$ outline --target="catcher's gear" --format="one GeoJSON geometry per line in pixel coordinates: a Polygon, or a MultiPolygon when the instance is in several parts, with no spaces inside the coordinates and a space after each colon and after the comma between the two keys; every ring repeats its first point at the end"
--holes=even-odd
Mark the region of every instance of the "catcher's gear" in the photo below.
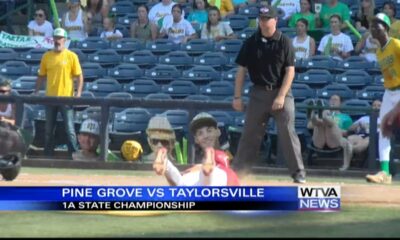
{"type": "Polygon", "coordinates": [[[121,148],[121,152],[124,159],[124,160],[129,161],[135,161],[139,159],[143,152],[143,150],[141,145],[139,142],[132,140],[128,140],[124,142],[121,148]]]}
{"type": "Polygon", "coordinates": [[[11,181],[15,179],[18,175],[20,171],[21,167],[21,154],[17,153],[18,154],[10,154],[6,155],[1,158],[0,159],[0,172],[4,180],[9,181],[11,181]]]}

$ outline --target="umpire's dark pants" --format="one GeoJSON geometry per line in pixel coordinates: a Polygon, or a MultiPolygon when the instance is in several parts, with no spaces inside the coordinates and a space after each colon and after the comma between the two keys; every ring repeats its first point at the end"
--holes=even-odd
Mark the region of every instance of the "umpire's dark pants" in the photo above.
{"type": "Polygon", "coordinates": [[[274,117],[277,127],[279,143],[282,147],[286,161],[293,178],[296,174],[300,174],[305,177],[304,167],[301,152],[301,146],[295,130],[295,108],[294,99],[290,91],[287,96],[286,95],[283,109],[272,112],[272,104],[280,89],[268,90],[262,86],[251,86],[250,93],[250,97],[246,112],[245,125],[239,143],[238,149],[233,162],[233,168],[239,173],[246,173],[250,171],[252,166],[258,157],[261,142],[265,134],[266,125],[270,116],[274,117]]]}

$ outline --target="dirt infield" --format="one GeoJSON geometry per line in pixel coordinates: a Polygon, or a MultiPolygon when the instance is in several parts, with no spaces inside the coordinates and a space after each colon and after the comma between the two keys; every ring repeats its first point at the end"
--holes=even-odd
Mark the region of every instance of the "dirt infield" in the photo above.
{"type": "MultiPolygon", "coordinates": [[[[11,182],[0,181],[0,186],[71,186],[75,185],[92,186],[125,186],[129,185],[138,186],[165,186],[167,183],[163,177],[153,175],[150,171],[148,176],[135,176],[101,175],[92,175],[54,174],[43,174],[21,173],[15,181],[11,182]]],[[[306,185],[331,185],[333,184],[342,186],[342,205],[351,204],[359,204],[389,207],[400,207],[400,185],[383,185],[348,183],[342,183],[339,178],[337,182],[311,182],[306,185]]],[[[252,175],[242,180],[242,185],[247,186],[297,186],[289,181],[268,180],[268,181],[255,179],[252,175]]]]}

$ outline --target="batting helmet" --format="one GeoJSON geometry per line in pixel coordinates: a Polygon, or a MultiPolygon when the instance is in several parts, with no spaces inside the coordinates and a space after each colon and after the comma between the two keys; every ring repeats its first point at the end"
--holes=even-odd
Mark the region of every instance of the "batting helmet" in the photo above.
{"type": "Polygon", "coordinates": [[[121,152],[124,159],[124,160],[129,161],[134,161],[138,160],[143,152],[143,150],[141,145],[139,142],[132,140],[128,140],[124,142],[121,148],[121,152]]]}
{"type": "Polygon", "coordinates": [[[0,173],[2,176],[4,180],[11,181],[15,179],[18,175],[20,171],[21,167],[21,158],[20,154],[9,154],[0,158],[0,173]]]}

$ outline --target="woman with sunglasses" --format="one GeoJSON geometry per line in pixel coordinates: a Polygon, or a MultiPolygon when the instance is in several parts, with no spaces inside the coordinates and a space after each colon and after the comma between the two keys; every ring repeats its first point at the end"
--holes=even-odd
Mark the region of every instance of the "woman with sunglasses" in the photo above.
{"type": "Polygon", "coordinates": [[[198,164],[188,169],[181,173],[173,164],[168,157],[169,151],[167,148],[162,147],[158,149],[156,157],[153,164],[153,168],[157,175],[164,175],[171,186],[236,186],[240,185],[236,173],[229,167],[229,157],[223,150],[217,150],[219,143],[220,130],[217,126],[217,122],[210,114],[202,112],[194,117],[190,124],[190,131],[193,135],[197,150],[196,155],[202,160],[202,164],[198,164]]]}
{"type": "Polygon", "coordinates": [[[35,11],[34,15],[35,19],[30,21],[28,25],[29,36],[37,36],[52,37],[53,32],[53,28],[51,23],[47,20],[47,15],[44,9],[40,8],[39,8],[35,11]]]}
{"type": "MultiPolygon", "coordinates": [[[[0,121],[6,122],[12,125],[15,125],[16,109],[14,104],[4,102],[0,102],[0,121]]],[[[0,79],[0,94],[3,95],[9,95],[11,92],[11,85],[10,80],[6,79],[6,78],[1,76],[0,79]]]]}

